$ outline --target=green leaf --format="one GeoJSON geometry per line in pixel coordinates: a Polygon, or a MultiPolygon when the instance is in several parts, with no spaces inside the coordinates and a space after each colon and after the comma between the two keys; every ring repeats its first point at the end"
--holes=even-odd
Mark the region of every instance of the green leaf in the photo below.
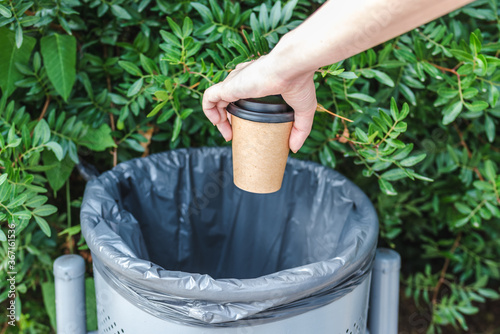
{"type": "Polygon", "coordinates": [[[52,142],[48,142],[44,145],[47,147],[51,150],[59,161],[61,161],[63,158],[64,157],[63,150],[60,144],[56,143],[58,142],[50,141],[52,142]]]}
{"type": "Polygon", "coordinates": [[[338,76],[338,77],[346,79],[356,79],[359,77],[354,73],[355,72],[345,71],[336,75],[338,76]]]}
{"type": "Polygon", "coordinates": [[[268,31],[270,27],[269,26],[268,13],[266,4],[262,3],[259,9],[259,20],[260,24],[263,28],[264,31],[268,31]]]}
{"type": "Polygon", "coordinates": [[[396,160],[400,160],[406,158],[412,150],[413,148],[413,143],[410,143],[403,148],[395,152],[395,153],[392,157],[392,159],[396,160]]]}
{"type": "Polygon", "coordinates": [[[31,212],[26,210],[21,210],[23,211],[18,211],[13,213],[13,216],[18,218],[19,219],[30,219],[31,217],[31,212]]]}
{"type": "Polygon", "coordinates": [[[41,19],[41,17],[37,16],[23,16],[21,20],[20,19],[21,25],[24,27],[28,27],[37,24],[41,19]]]}
{"type": "Polygon", "coordinates": [[[27,65],[36,41],[33,37],[25,36],[22,46],[19,49],[15,44],[15,33],[4,27],[0,27],[0,32],[0,87],[3,93],[3,95],[7,97],[11,95],[15,88],[15,83],[23,78],[23,76],[18,70],[14,64],[18,63],[22,65],[27,65]]]}
{"type": "Polygon", "coordinates": [[[474,112],[476,112],[481,111],[485,109],[489,106],[487,102],[485,101],[478,100],[473,102],[471,103],[473,104],[465,103],[466,108],[471,111],[474,112]]]}
{"type": "Polygon", "coordinates": [[[414,106],[416,106],[416,98],[414,93],[413,92],[409,87],[402,83],[400,83],[399,86],[401,94],[414,106]]]}
{"type": "Polygon", "coordinates": [[[8,202],[7,208],[14,208],[22,205],[27,199],[27,195],[28,194],[24,193],[14,198],[14,200],[9,203],[8,202]]]}
{"type": "Polygon", "coordinates": [[[183,38],[182,30],[181,29],[178,24],[169,17],[167,17],[167,20],[170,27],[175,35],[179,38],[183,38]]]}
{"type": "Polygon", "coordinates": [[[166,91],[159,90],[154,93],[154,96],[160,101],[165,101],[169,99],[170,98],[170,94],[166,91]]]}
{"type": "Polygon", "coordinates": [[[4,242],[7,241],[7,238],[4,232],[2,232],[4,231],[0,229],[0,242],[4,242]]]}
{"type": "Polygon", "coordinates": [[[319,155],[321,163],[332,168],[335,168],[336,163],[336,159],[334,154],[330,148],[329,149],[328,145],[324,145],[322,150],[320,151],[319,155]]]}
{"type": "Polygon", "coordinates": [[[118,61],[119,66],[121,67],[130,74],[133,75],[138,76],[142,76],[142,73],[138,66],[131,62],[127,61],[118,61]]]}
{"type": "Polygon", "coordinates": [[[426,177],[422,175],[418,174],[414,172],[411,173],[411,174],[414,178],[424,181],[430,182],[434,182],[435,181],[431,178],[426,177]]]}
{"type": "Polygon", "coordinates": [[[443,86],[445,87],[440,87],[437,92],[438,94],[439,95],[447,99],[449,99],[453,98],[458,95],[458,91],[459,90],[450,88],[443,86]]]}
{"type": "Polygon", "coordinates": [[[369,141],[369,139],[367,135],[364,131],[359,128],[357,128],[356,127],[355,132],[357,139],[363,143],[368,143],[369,141]]]}
{"type": "Polygon", "coordinates": [[[470,47],[474,54],[477,55],[481,50],[481,43],[476,35],[472,32],[470,35],[470,47]]]}
{"type": "Polygon", "coordinates": [[[47,203],[48,198],[45,196],[40,195],[36,195],[27,201],[25,204],[27,207],[34,208],[43,205],[46,201],[47,203]]]}
{"type": "Polygon", "coordinates": [[[412,156],[401,161],[400,164],[405,167],[410,167],[415,165],[425,159],[426,155],[427,154],[424,153],[413,156],[412,156]]]}
{"type": "Polygon", "coordinates": [[[160,34],[164,40],[166,42],[172,44],[177,47],[181,49],[182,45],[177,37],[171,33],[163,30],[160,30],[160,34]]]}
{"type": "Polygon", "coordinates": [[[67,101],[73,87],[76,77],[76,40],[74,36],[54,34],[52,35],[46,36],[41,39],[41,52],[47,74],[56,91],[67,101]]]}
{"type": "Polygon", "coordinates": [[[2,174],[0,176],[0,186],[7,180],[8,174],[6,173],[2,174]]]}
{"type": "Polygon", "coordinates": [[[133,139],[129,138],[126,138],[124,142],[132,149],[138,152],[144,152],[145,150],[145,148],[137,141],[133,139]]]}
{"type": "Polygon", "coordinates": [[[229,39],[229,41],[231,45],[232,46],[238,50],[241,55],[247,58],[250,57],[250,53],[248,49],[245,44],[241,41],[236,39],[229,39]]]}
{"type": "Polygon", "coordinates": [[[401,121],[407,117],[410,111],[409,107],[407,103],[404,103],[402,109],[401,109],[399,114],[398,121],[401,121]]]}
{"type": "Polygon", "coordinates": [[[473,87],[469,87],[469,88],[463,90],[462,94],[465,100],[466,99],[470,99],[474,97],[478,94],[478,90],[477,89],[473,87]]]}
{"type": "Polygon", "coordinates": [[[86,308],[86,312],[87,330],[93,331],[97,330],[97,322],[98,324],[97,317],[96,296],[94,279],[91,277],[85,279],[85,286],[86,308]]]}
{"type": "Polygon", "coordinates": [[[346,95],[351,98],[361,100],[370,103],[372,103],[376,101],[376,99],[365,94],[361,93],[352,93],[346,95]]]}
{"type": "MultiPolygon", "coordinates": [[[[51,230],[49,225],[45,219],[37,215],[34,215],[35,220],[41,229],[47,237],[50,237],[51,235],[51,230]]],[[[54,212],[58,210],[56,208],[56,210],[54,212]]]]}
{"type": "Polygon", "coordinates": [[[153,73],[158,72],[158,69],[155,62],[151,59],[147,57],[141,53],[140,55],[140,59],[141,65],[146,72],[150,74],[155,74],[153,73]]]}
{"type": "Polygon", "coordinates": [[[38,146],[46,143],[50,140],[51,134],[50,128],[45,120],[46,119],[41,119],[36,126],[33,133],[33,144],[34,146],[38,146]]]}
{"type": "Polygon", "coordinates": [[[451,49],[449,50],[455,58],[461,61],[468,62],[473,62],[474,60],[474,59],[472,55],[464,51],[457,49],[451,49]]]}
{"type": "MultiPolygon", "coordinates": [[[[45,171],[46,176],[49,184],[55,193],[60,190],[64,185],[69,178],[74,168],[75,163],[68,154],[60,161],[53,152],[48,151],[44,151],[42,155],[44,164],[45,165],[53,167],[45,171]]],[[[46,200],[46,196],[36,196],[39,197],[36,202],[32,204],[30,203],[31,207],[44,204],[46,200]]]]}
{"type": "Polygon", "coordinates": [[[384,172],[381,176],[382,178],[389,181],[394,181],[402,179],[407,177],[408,176],[403,170],[399,168],[397,168],[384,172]]]}
{"type": "Polygon", "coordinates": [[[84,136],[79,140],[79,144],[84,146],[94,151],[103,151],[111,147],[116,147],[116,145],[111,134],[111,129],[108,125],[104,123],[98,129],[90,128],[84,136]]]}
{"type": "Polygon", "coordinates": [[[489,103],[493,109],[496,106],[500,97],[500,91],[492,84],[491,86],[490,84],[489,97],[489,103]]]}
{"type": "Polygon", "coordinates": [[[500,218],[500,209],[499,209],[495,206],[488,202],[486,202],[485,205],[487,208],[495,217],[500,218]]]}
{"type": "Polygon", "coordinates": [[[0,5],[0,15],[5,16],[3,17],[8,18],[12,17],[12,14],[10,10],[3,5],[0,5]]]}
{"type": "Polygon", "coordinates": [[[285,23],[289,21],[293,14],[293,11],[298,1],[299,0],[291,0],[286,3],[282,10],[282,23],[285,23]]]}
{"type": "Polygon", "coordinates": [[[390,106],[390,112],[392,117],[396,122],[399,118],[399,112],[396,101],[395,101],[394,97],[391,97],[390,106]]]}
{"type": "Polygon", "coordinates": [[[42,216],[42,217],[51,215],[56,212],[57,212],[57,208],[56,207],[52,205],[47,204],[40,207],[34,209],[33,212],[34,215],[42,216]]]}
{"type": "Polygon", "coordinates": [[[485,172],[486,176],[490,181],[494,182],[496,178],[495,165],[491,160],[487,160],[486,162],[485,160],[485,172]]]}
{"type": "Polygon", "coordinates": [[[154,107],[152,111],[146,116],[148,117],[152,117],[156,115],[165,105],[167,102],[168,101],[163,101],[154,107]]]}
{"type": "Polygon", "coordinates": [[[405,146],[405,144],[401,141],[397,139],[389,138],[386,141],[389,146],[396,148],[404,148],[405,146]]]}
{"type": "Polygon", "coordinates": [[[43,300],[45,308],[49,317],[51,326],[55,329],[56,327],[56,319],[55,296],[55,287],[54,282],[45,282],[41,284],[41,285],[43,300]]]}
{"type": "Polygon", "coordinates": [[[443,78],[443,74],[435,67],[427,62],[422,62],[421,65],[422,63],[423,70],[431,76],[439,80],[442,80],[443,78]]]}
{"type": "Polygon", "coordinates": [[[494,141],[496,133],[496,129],[495,124],[492,118],[488,116],[485,116],[485,129],[488,140],[491,144],[494,141]]]}
{"type": "Polygon", "coordinates": [[[134,82],[129,88],[127,92],[127,96],[130,97],[136,95],[141,89],[143,85],[143,79],[141,76],[141,78],[134,82]]]}
{"type": "Polygon", "coordinates": [[[157,122],[157,124],[160,124],[165,122],[169,120],[175,113],[174,109],[172,108],[171,108],[166,111],[162,112],[162,114],[158,117],[157,122]]]}
{"type": "Polygon", "coordinates": [[[492,299],[498,299],[500,298],[500,294],[494,290],[492,289],[491,289],[482,288],[477,291],[481,296],[492,299]]]}
{"type": "Polygon", "coordinates": [[[274,5],[271,10],[270,17],[271,22],[270,23],[271,29],[275,29],[280,21],[281,15],[281,2],[279,1],[277,1],[274,5]]]}
{"type": "Polygon", "coordinates": [[[192,20],[188,17],[187,16],[184,18],[182,30],[182,34],[185,39],[187,37],[192,33],[193,29],[193,24],[192,20]]]}
{"type": "Polygon", "coordinates": [[[380,82],[390,87],[394,87],[394,81],[385,73],[378,70],[371,70],[373,71],[375,75],[375,79],[380,82]]]}
{"type": "Polygon", "coordinates": [[[132,17],[127,10],[126,10],[122,7],[116,4],[112,4],[114,5],[111,5],[111,12],[117,17],[123,19],[128,20],[132,19],[132,17]]]}
{"type": "Polygon", "coordinates": [[[380,178],[381,179],[378,179],[379,186],[383,193],[384,193],[387,195],[392,196],[397,195],[397,193],[393,187],[391,183],[384,179],[380,178]]]}
{"type": "Polygon", "coordinates": [[[462,214],[467,215],[471,213],[473,211],[468,206],[462,203],[458,202],[457,202],[454,204],[456,209],[462,214]]]}
{"type": "Polygon", "coordinates": [[[470,219],[467,217],[463,218],[457,220],[453,223],[453,227],[458,228],[462,227],[463,226],[468,223],[470,219]]]}
{"type": "Polygon", "coordinates": [[[23,42],[23,32],[22,27],[21,25],[17,25],[16,30],[15,41],[16,39],[16,45],[18,49],[22,46],[23,42]]]}
{"type": "Polygon", "coordinates": [[[443,119],[442,121],[444,125],[447,125],[453,122],[458,116],[461,112],[463,108],[463,105],[461,101],[460,101],[455,102],[455,103],[447,105],[443,110],[443,119]]]}
{"type": "Polygon", "coordinates": [[[205,21],[213,21],[213,16],[209,8],[204,5],[200,3],[194,2],[190,3],[190,4],[201,16],[205,21]]]}
{"type": "Polygon", "coordinates": [[[62,28],[70,35],[72,35],[72,32],[68,22],[66,20],[63,16],[59,16],[58,19],[59,22],[62,28]]]}
{"type": "Polygon", "coordinates": [[[479,310],[479,308],[472,306],[459,306],[458,305],[457,310],[464,314],[471,315],[476,314],[479,310]]]}
{"type": "Polygon", "coordinates": [[[182,125],[182,118],[178,115],[175,120],[174,122],[174,126],[173,131],[171,142],[172,140],[172,142],[176,140],[180,133],[182,125]]]}

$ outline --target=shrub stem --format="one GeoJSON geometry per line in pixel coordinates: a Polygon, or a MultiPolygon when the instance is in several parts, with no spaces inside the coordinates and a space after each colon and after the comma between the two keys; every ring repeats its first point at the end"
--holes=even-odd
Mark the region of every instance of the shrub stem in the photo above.
{"type": "MultiPolygon", "coordinates": [[[[436,306],[438,293],[442,285],[445,281],[445,276],[450,262],[450,258],[448,257],[447,257],[441,271],[440,276],[438,282],[435,287],[433,292],[432,303],[432,304],[436,306]]],[[[455,251],[456,249],[459,245],[462,234],[461,231],[457,236],[449,252],[451,256],[455,251]]]]}

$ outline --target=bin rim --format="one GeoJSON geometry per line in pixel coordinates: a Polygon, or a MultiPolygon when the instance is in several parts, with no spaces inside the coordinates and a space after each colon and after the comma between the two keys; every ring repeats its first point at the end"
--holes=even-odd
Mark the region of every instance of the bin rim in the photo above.
{"type": "Polygon", "coordinates": [[[118,235],[103,235],[99,226],[104,227],[108,223],[95,208],[99,207],[91,197],[95,197],[103,201],[112,201],[102,180],[118,180],[116,175],[125,173],[129,169],[145,163],[155,163],[163,159],[175,159],[182,156],[219,154],[229,159],[232,151],[229,147],[204,147],[195,148],[179,149],[151,155],[145,158],[136,158],[120,164],[88,183],[85,193],[81,211],[81,220],[82,232],[92,253],[95,265],[106,278],[127,284],[129,288],[137,292],[147,294],[146,290],[150,289],[175,299],[186,299],[203,303],[263,303],[271,297],[287,302],[287,295],[294,295],[295,300],[328,290],[361,283],[362,279],[370,272],[378,238],[378,219],[374,208],[367,196],[354,184],[338,172],[314,162],[300,160],[288,157],[287,166],[292,164],[300,168],[314,170],[332,182],[340,177],[348,184],[358,200],[356,208],[365,216],[370,216],[373,221],[366,232],[368,236],[364,241],[359,238],[355,251],[358,257],[346,264],[346,258],[350,259],[345,250],[333,258],[279,271],[259,277],[239,279],[233,278],[212,278],[211,275],[168,270],[148,260],[141,259],[128,247],[124,246],[118,235]]]}

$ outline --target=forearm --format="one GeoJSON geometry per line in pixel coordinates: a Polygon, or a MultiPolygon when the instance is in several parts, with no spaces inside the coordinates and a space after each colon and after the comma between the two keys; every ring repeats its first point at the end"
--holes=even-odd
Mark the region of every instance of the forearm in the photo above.
{"type": "Polygon", "coordinates": [[[320,67],[334,63],[359,53],[428,22],[464,5],[474,0],[329,0],[317,11],[296,29],[286,34],[271,53],[271,57],[276,60],[276,70],[284,76],[292,76],[316,70],[320,67]]]}

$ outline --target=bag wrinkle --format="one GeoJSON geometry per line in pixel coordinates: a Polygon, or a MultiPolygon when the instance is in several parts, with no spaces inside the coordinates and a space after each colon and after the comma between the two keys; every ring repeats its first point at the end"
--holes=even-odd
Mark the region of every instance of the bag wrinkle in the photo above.
{"type": "Polygon", "coordinates": [[[257,195],[244,192],[233,185],[231,150],[227,148],[180,149],[125,162],[88,183],[81,208],[82,233],[92,253],[95,268],[120,295],[143,310],[159,318],[179,323],[207,327],[227,327],[256,324],[288,318],[325,305],[345,296],[367,278],[372,266],[378,235],[378,220],[372,204],[359,188],[339,173],[318,164],[289,158],[281,191],[271,194],[257,195]]]}

